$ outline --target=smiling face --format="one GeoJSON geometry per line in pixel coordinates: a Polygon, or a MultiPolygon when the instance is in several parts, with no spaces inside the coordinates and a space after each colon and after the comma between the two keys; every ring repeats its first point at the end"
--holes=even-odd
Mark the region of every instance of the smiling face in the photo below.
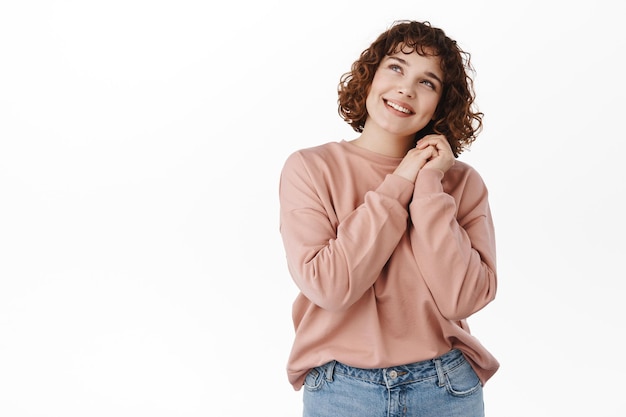
{"type": "Polygon", "coordinates": [[[413,138],[416,133],[427,125],[433,117],[443,90],[443,75],[438,57],[429,55],[421,56],[416,52],[406,53],[399,51],[391,55],[386,56],[381,62],[375,74],[367,97],[366,104],[368,116],[363,131],[373,130],[397,137],[413,138]]]}

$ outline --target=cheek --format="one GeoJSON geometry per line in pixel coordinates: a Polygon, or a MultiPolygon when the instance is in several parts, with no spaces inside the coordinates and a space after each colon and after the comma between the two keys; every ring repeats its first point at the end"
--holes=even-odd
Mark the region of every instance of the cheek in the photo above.
{"type": "Polygon", "coordinates": [[[370,92],[372,91],[368,91],[366,96],[365,105],[367,112],[369,113],[371,109],[375,104],[376,100],[375,95],[370,92]]]}
{"type": "Polygon", "coordinates": [[[440,102],[439,97],[440,96],[436,96],[431,99],[428,104],[429,112],[431,112],[433,117],[434,117],[437,112],[438,106],[440,102]]]}

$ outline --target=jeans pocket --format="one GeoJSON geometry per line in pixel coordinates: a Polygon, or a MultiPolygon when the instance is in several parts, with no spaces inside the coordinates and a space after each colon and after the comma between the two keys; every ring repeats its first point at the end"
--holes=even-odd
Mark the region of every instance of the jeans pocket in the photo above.
{"type": "Polygon", "coordinates": [[[446,388],[451,395],[458,397],[463,397],[471,395],[482,389],[482,385],[478,377],[472,367],[467,361],[463,361],[460,365],[452,369],[445,373],[446,381],[446,388]]]}
{"type": "Polygon", "coordinates": [[[316,391],[321,388],[324,381],[324,371],[321,367],[317,367],[310,370],[307,374],[305,378],[304,384],[304,388],[310,391],[316,391]]]}

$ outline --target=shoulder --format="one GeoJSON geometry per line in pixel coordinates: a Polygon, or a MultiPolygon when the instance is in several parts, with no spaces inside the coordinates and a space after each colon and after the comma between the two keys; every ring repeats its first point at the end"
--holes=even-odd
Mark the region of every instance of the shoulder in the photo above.
{"type": "Polygon", "coordinates": [[[287,158],[285,164],[285,169],[289,168],[324,165],[332,164],[332,161],[336,160],[337,156],[344,152],[344,148],[340,142],[329,142],[312,147],[300,149],[290,154],[287,158]]]}
{"type": "Polygon", "coordinates": [[[480,173],[471,165],[457,159],[454,164],[446,173],[444,177],[444,188],[450,191],[462,189],[465,190],[472,190],[482,192],[486,192],[486,186],[480,173]]]}
{"type": "Polygon", "coordinates": [[[312,159],[328,157],[341,152],[343,148],[341,142],[328,142],[323,144],[311,147],[300,149],[294,152],[290,156],[290,158],[296,155],[301,158],[308,159],[312,159]]]}
{"type": "Polygon", "coordinates": [[[450,176],[457,177],[470,178],[483,180],[480,174],[474,167],[468,163],[457,159],[454,164],[449,171],[450,176]]]}

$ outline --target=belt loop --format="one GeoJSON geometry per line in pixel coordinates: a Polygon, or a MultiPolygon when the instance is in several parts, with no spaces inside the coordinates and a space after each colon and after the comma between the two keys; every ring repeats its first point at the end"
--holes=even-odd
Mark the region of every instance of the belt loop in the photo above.
{"type": "Polygon", "coordinates": [[[334,381],[333,380],[334,370],[336,362],[337,361],[333,360],[326,364],[325,369],[325,379],[330,382],[334,381]]]}
{"type": "Polygon", "coordinates": [[[437,374],[438,380],[438,386],[441,387],[445,386],[445,377],[443,367],[440,359],[438,358],[437,358],[433,360],[437,374]]]}

